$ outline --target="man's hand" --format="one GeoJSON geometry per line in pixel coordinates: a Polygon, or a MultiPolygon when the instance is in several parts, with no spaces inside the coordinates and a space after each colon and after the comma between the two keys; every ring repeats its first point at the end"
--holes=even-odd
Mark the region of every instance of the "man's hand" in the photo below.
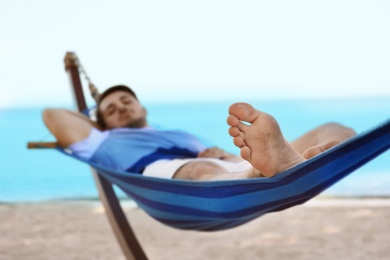
{"type": "Polygon", "coordinates": [[[198,158],[214,158],[227,161],[241,161],[242,159],[241,157],[228,153],[221,149],[217,147],[212,147],[203,151],[198,154],[198,158]]]}

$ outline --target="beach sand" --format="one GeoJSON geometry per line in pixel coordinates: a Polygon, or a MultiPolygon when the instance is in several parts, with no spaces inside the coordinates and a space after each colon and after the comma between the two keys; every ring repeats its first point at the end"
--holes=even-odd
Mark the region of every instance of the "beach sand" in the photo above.
{"type": "MultiPolygon", "coordinates": [[[[152,219],[141,210],[124,203],[126,213],[141,243],[150,259],[284,259],[390,259],[390,199],[315,199],[305,204],[277,213],[268,214],[242,226],[230,230],[210,233],[176,230],[161,224],[152,219]]],[[[112,232],[102,208],[99,202],[73,201],[51,201],[53,202],[18,204],[0,204],[0,259],[125,259],[112,232]]]]}

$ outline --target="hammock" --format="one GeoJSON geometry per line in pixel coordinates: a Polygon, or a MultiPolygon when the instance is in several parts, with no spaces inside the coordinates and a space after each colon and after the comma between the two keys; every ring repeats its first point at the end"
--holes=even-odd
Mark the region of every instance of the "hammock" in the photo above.
{"type": "Polygon", "coordinates": [[[74,158],[89,164],[101,175],[111,183],[116,185],[135,201],[143,210],[155,219],[174,228],[207,231],[216,231],[231,228],[245,223],[266,213],[278,211],[303,203],[317,195],[355,170],[390,148],[390,120],[372,129],[355,137],[271,178],[264,178],[212,181],[192,181],[149,177],[133,173],[117,171],[103,167],[82,159],[76,155],[72,155],[60,148],[58,150],[74,158]]]}
{"type": "MultiPolygon", "coordinates": [[[[378,126],[322,153],[271,178],[264,178],[216,181],[191,181],[171,179],[163,179],[112,170],[87,161],[68,151],[60,148],[54,143],[29,143],[29,148],[45,147],[54,148],[67,155],[89,164],[92,170],[102,203],[105,208],[108,218],[126,259],[148,259],[136,237],[121,207],[112,185],[118,186],[129,196],[147,213],[155,219],[165,224],[176,228],[188,230],[213,231],[222,230],[238,226],[269,212],[276,212],[306,202],[343,178],[390,148],[390,120],[378,126]]],[[[92,94],[96,98],[98,94],[75,54],[69,51],[64,58],[65,68],[69,75],[79,111],[86,111],[86,105],[79,73],[84,74],[92,94]]]]}

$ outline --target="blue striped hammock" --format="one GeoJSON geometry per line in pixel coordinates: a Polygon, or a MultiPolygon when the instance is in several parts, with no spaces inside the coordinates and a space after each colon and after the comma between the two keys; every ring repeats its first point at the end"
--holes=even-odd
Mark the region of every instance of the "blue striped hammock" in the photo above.
{"type": "Polygon", "coordinates": [[[264,178],[214,181],[193,181],[157,178],[113,170],[85,160],[60,148],[58,150],[72,157],[88,164],[107,180],[121,189],[130,197],[148,214],[155,219],[172,227],[190,230],[213,231],[228,229],[238,226],[254,219],[266,213],[279,211],[306,202],[343,178],[390,148],[390,119],[384,123],[320,154],[271,178],[264,178]]]}

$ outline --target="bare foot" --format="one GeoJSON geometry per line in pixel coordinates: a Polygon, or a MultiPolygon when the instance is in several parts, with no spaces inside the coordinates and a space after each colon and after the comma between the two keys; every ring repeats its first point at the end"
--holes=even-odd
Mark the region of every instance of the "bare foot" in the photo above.
{"type": "Polygon", "coordinates": [[[255,109],[250,104],[244,103],[235,103],[229,107],[229,115],[226,122],[231,126],[228,133],[234,138],[233,141],[236,146],[240,148],[241,157],[251,163],[251,165],[265,176],[270,177],[291,167],[305,160],[298,152],[294,150],[288,142],[284,138],[276,120],[270,115],[255,109]],[[242,123],[247,121],[249,124],[242,123]]]}
{"type": "Polygon", "coordinates": [[[342,142],[343,141],[336,140],[328,142],[311,147],[310,147],[304,151],[302,155],[305,159],[309,159],[325,151],[338,144],[342,142]]]}

